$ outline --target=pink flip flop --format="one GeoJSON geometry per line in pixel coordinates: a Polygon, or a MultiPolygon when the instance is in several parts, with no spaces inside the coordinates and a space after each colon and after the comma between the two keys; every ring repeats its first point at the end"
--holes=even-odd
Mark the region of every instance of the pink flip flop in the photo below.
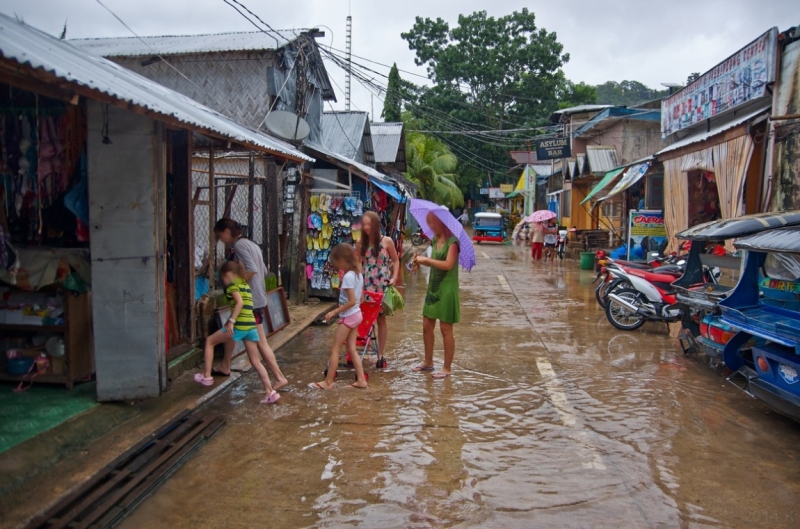
{"type": "Polygon", "coordinates": [[[436,372],[431,375],[433,379],[438,380],[442,380],[447,378],[451,376],[453,374],[451,373],[436,372]]]}
{"type": "Polygon", "coordinates": [[[271,393],[260,401],[261,404],[272,404],[276,402],[281,398],[280,394],[276,391],[273,390],[271,393]]]}
{"type": "Polygon", "coordinates": [[[202,385],[207,386],[212,386],[214,382],[214,381],[213,377],[207,378],[204,377],[202,373],[198,373],[194,375],[194,381],[202,385]]]}

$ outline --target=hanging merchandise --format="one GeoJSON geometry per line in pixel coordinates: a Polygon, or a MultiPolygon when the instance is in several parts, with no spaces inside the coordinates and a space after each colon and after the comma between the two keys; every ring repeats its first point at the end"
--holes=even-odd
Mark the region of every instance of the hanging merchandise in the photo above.
{"type": "Polygon", "coordinates": [[[325,291],[340,288],[340,278],[337,271],[329,261],[330,249],[340,243],[355,244],[354,236],[360,237],[360,218],[363,214],[363,203],[358,192],[346,195],[332,191],[313,193],[310,200],[311,211],[306,220],[308,231],[306,237],[306,273],[312,289],[325,291]]]}

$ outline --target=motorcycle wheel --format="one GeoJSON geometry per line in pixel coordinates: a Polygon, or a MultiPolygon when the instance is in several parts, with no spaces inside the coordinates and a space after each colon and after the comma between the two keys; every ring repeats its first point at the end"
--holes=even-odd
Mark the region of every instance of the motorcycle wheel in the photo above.
{"type": "MultiPolygon", "coordinates": [[[[625,307],[609,297],[606,309],[606,316],[610,323],[616,328],[620,330],[630,331],[640,328],[645,322],[645,316],[636,313],[632,313],[625,307]]],[[[615,294],[626,301],[634,305],[639,306],[643,305],[643,295],[637,290],[630,288],[622,288],[615,291],[615,294]]]]}
{"type": "Polygon", "coordinates": [[[412,234],[412,245],[415,246],[420,246],[423,242],[423,241],[422,237],[418,234],[412,234]]]}
{"type": "Polygon", "coordinates": [[[620,279],[616,279],[610,282],[605,283],[595,290],[596,299],[599,305],[604,309],[608,306],[608,294],[618,288],[627,287],[631,287],[630,283],[626,280],[620,279]]]}

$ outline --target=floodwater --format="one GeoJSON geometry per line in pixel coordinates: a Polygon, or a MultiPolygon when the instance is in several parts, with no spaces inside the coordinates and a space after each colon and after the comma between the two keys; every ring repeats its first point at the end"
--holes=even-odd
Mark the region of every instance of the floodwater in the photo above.
{"type": "MultiPolygon", "coordinates": [[[[409,371],[422,358],[421,309],[426,280],[422,274],[406,278],[406,311],[391,319],[387,371],[372,369],[368,391],[349,388],[350,373],[342,373],[336,389],[328,393],[306,387],[321,377],[332,328],[313,326],[277,354],[292,385],[276,406],[258,405],[261,391],[254,375],[210,403],[202,412],[227,416],[227,425],[191,460],[122,524],[124,528],[378,527],[382,529],[436,527],[537,528],[759,528],[800,527],[800,427],[730,385],[718,373],[683,353],[665,325],[648,324],[638,331],[626,333],[613,329],[593,299],[592,273],[579,271],[577,262],[533,264],[522,247],[478,245],[478,267],[470,274],[462,272],[462,322],[456,329],[455,376],[441,382],[409,371]]],[[[441,339],[437,336],[436,361],[441,365],[441,339]]]]}

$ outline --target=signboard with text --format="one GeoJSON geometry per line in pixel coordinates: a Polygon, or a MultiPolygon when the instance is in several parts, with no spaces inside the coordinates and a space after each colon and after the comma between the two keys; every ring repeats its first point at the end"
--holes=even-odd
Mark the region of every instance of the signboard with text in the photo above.
{"type": "Polygon", "coordinates": [[[667,234],[662,211],[640,210],[632,210],[629,215],[628,236],[628,260],[646,260],[648,253],[653,252],[661,253],[666,246],[667,240],[667,234]]]}
{"type": "Polygon", "coordinates": [[[482,195],[488,195],[489,193],[489,188],[480,188],[479,190],[479,194],[482,195]]]}
{"type": "Polygon", "coordinates": [[[568,158],[571,156],[570,140],[568,137],[561,138],[536,139],[536,150],[538,160],[550,160],[568,158]]]}
{"type": "Polygon", "coordinates": [[[504,199],[505,197],[505,193],[501,190],[502,189],[498,187],[496,188],[489,188],[488,191],[489,198],[495,200],[500,199],[504,199]]]}
{"type": "Polygon", "coordinates": [[[514,185],[512,184],[500,184],[500,190],[505,194],[511,193],[514,189],[514,185]]]}
{"type": "Polygon", "coordinates": [[[775,81],[778,28],[772,28],[755,40],[678,92],[663,100],[661,115],[661,130],[663,138],[667,136],[749,102],[769,95],[767,85],[775,81]]]}

